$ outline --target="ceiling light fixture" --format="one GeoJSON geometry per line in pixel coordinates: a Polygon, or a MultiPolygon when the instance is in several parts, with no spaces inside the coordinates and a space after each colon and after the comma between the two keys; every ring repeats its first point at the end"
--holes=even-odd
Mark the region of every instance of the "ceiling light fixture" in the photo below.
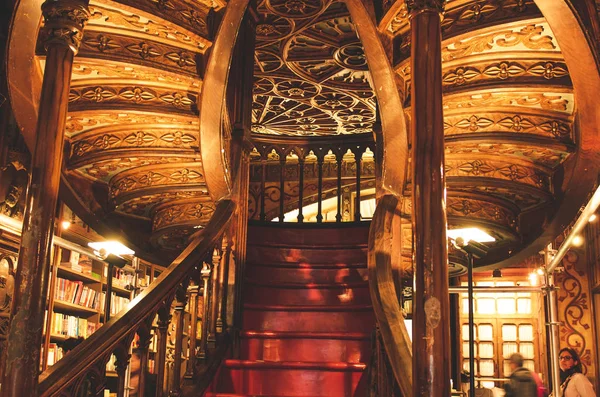
{"type": "Polygon", "coordinates": [[[455,240],[462,238],[467,245],[470,241],[474,241],[479,243],[492,242],[497,241],[494,237],[482,230],[478,228],[472,227],[473,228],[451,229],[447,230],[447,236],[455,240]]]}

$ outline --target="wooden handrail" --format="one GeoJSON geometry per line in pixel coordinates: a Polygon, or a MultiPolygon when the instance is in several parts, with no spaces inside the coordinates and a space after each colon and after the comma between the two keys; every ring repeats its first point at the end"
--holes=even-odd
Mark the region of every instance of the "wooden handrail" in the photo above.
{"type": "MultiPolygon", "coordinates": [[[[386,195],[381,198],[373,217],[369,235],[368,265],[370,289],[372,303],[388,358],[402,395],[407,396],[412,395],[412,347],[398,298],[401,294],[397,291],[400,281],[395,279],[395,272],[393,260],[393,250],[401,245],[401,238],[399,231],[394,235],[394,222],[400,218],[401,207],[398,198],[392,195],[386,195]]],[[[394,258],[396,262],[399,258],[394,258]]]]}
{"type": "Polygon", "coordinates": [[[229,221],[234,213],[235,205],[232,200],[221,200],[217,205],[215,212],[206,227],[184,250],[156,280],[127,306],[127,310],[122,311],[54,365],[39,376],[39,396],[52,396],[58,394],[72,383],[77,381],[99,360],[106,356],[107,352],[112,352],[121,341],[136,331],[139,326],[150,316],[155,314],[159,307],[174,294],[178,286],[191,273],[192,269],[210,253],[217,242],[228,226],[229,221]]]}

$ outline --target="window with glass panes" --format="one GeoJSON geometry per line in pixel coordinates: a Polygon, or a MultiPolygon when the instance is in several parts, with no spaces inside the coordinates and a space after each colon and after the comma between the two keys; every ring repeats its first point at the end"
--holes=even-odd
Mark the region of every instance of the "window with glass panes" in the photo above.
{"type": "MultiPolygon", "coordinates": [[[[497,293],[491,291],[474,293],[474,344],[475,376],[482,379],[477,385],[489,388],[502,387],[502,382],[492,379],[497,378],[506,378],[511,374],[508,359],[512,353],[519,352],[524,356],[525,360],[524,366],[534,371],[538,370],[537,361],[537,327],[540,320],[536,318],[538,299],[537,294],[528,292],[508,293],[497,293]]],[[[461,297],[461,329],[463,369],[469,371],[469,347],[468,303],[467,294],[463,293],[461,297]]],[[[501,281],[491,280],[474,281],[475,286],[530,286],[529,281],[501,279],[501,281]]],[[[463,287],[468,284],[463,282],[463,287]]]]}

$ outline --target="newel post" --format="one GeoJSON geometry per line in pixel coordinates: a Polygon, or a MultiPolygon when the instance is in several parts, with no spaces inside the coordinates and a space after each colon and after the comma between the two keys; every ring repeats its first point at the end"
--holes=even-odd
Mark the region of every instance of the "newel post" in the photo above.
{"type": "Polygon", "coordinates": [[[31,170],[27,193],[20,251],[15,282],[20,287],[15,289],[10,328],[8,336],[10,343],[7,348],[5,369],[2,382],[2,396],[37,396],[42,332],[49,276],[49,264],[64,144],[64,131],[67,114],[68,99],[74,56],[78,51],[83,34],[83,29],[89,17],[88,0],[47,0],[42,6],[45,23],[43,33],[45,47],[47,51],[31,170]]]}
{"type": "Polygon", "coordinates": [[[441,14],[443,10],[443,0],[408,0],[407,4],[411,26],[411,59],[412,81],[411,93],[412,185],[412,219],[414,250],[414,262],[413,359],[413,396],[441,397],[450,395],[450,310],[448,290],[448,281],[444,161],[444,141],[442,99],[441,46],[441,14]]]}

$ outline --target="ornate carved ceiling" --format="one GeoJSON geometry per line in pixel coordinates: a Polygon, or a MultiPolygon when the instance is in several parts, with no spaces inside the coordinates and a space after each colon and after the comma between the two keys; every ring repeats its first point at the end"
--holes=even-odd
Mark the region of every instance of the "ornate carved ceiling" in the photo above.
{"type": "MultiPolygon", "coordinates": [[[[162,247],[179,248],[185,235],[209,218],[215,205],[210,202],[200,151],[198,108],[202,93],[204,69],[225,2],[221,0],[93,0],[90,6],[92,13],[73,70],[66,135],[68,140],[67,173],[74,186],[87,187],[79,192],[89,207],[105,215],[113,213],[134,220],[146,221],[152,241],[162,247]]],[[[504,242],[517,246],[540,232],[543,223],[552,217],[556,201],[569,187],[563,172],[578,149],[578,134],[574,122],[576,107],[570,73],[557,42],[546,20],[531,0],[449,0],[442,24],[443,91],[449,219],[451,227],[479,224],[504,242]]],[[[263,137],[290,135],[303,138],[372,132],[376,116],[376,99],[361,42],[344,2],[328,0],[264,0],[258,4],[254,74],[252,132],[263,137]]],[[[406,116],[410,119],[410,30],[403,0],[385,2],[379,29],[394,69],[406,116]]],[[[36,60],[43,67],[44,57],[40,47],[36,60]]]]}
{"type": "Polygon", "coordinates": [[[255,56],[255,73],[253,115],[253,132],[260,134],[312,136],[321,135],[333,135],[370,132],[375,118],[375,98],[371,88],[368,67],[362,46],[344,3],[321,0],[265,0],[257,7],[261,18],[257,26],[257,42],[255,56]]]}

